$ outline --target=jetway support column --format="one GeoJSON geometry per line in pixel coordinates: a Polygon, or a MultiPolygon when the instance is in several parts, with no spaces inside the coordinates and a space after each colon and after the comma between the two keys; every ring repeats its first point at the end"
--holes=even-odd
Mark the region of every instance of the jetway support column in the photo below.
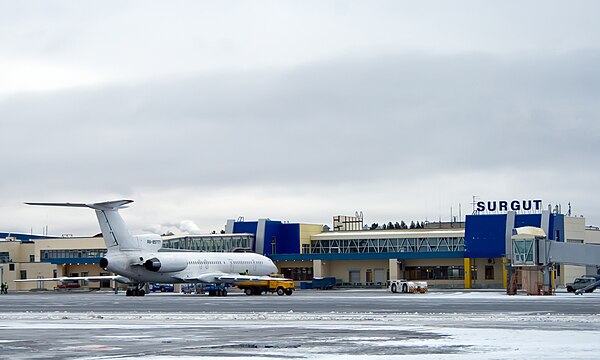
{"type": "Polygon", "coordinates": [[[509,277],[510,261],[506,258],[502,258],[502,262],[503,286],[504,289],[508,289],[508,281],[509,277]]]}

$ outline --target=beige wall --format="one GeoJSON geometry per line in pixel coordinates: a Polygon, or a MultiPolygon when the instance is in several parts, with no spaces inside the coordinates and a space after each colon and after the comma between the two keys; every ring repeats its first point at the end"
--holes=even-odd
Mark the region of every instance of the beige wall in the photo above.
{"type": "MultiPolygon", "coordinates": [[[[585,240],[585,218],[580,217],[564,216],[564,226],[565,236],[566,240],[578,240],[582,242],[585,240]]],[[[554,238],[554,236],[549,236],[549,238],[554,238]]],[[[560,239],[564,241],[565,239],[560,239]]]]}
{"type": "Polygon", "coordinates": [[[74,238],[44,239],[35,241],[35,251],[36,261],[40,261],[41,250],[63,250],[86,249],[106,249],[105,243],[102,237],[93,237],[89,238],[73,237],[74,238]]]}
{"type": "Polygon", "coordinates": [[[25,271],[26,278],[51,277],[56,266],[52,264],[35,262],[31,263],[19,262],[17,263],[13,263],[14,267],[13,271],[9,270],[11,264],[2,264],[2,280],[8,283],[9,290],[27,290],[36,289],[40,287],[48,289],[52,289],[56,286],[55,282],[48,283],[44,282],[40,283],[36,282],[19,282],[19,283],[12,281],[21,278],[21,271],[25,271]]]}
{"type": "MultiPolygon", "coordinates": [[[[565,236],[565,242],[583,243],[587,242],[585,224],[585,218],[582,217],[564,216],[565,236]]],[[[560,265],[560,277],[557,278],[556,286],[563,286],[567,283],[572,282],[575,278],[587,274],[586,266],[570,265],[560,265]]]]}
{"type": "Polygon", "coordinates": [[[373,271],[376,269],[383,269],[384,273],[384,281],[388,280],[387,275],[389,268],[389,263],[388,259],[383,259],[379,260],[325,260],[326,265],[329,265],[328,273],[323,276],[332,276],[344,282],[349,282],[349,272],[352,270],[356,270],[360,271],[360,283],[363,284],[367,283],[366,274],[367,269],[373,271]]]}
{"type": "Polygon", "coordinates": [[[302,245],[309,245],[310,247],[311,241],[311,236],[317,234],[321,233],[323,230],[323,225],[315,224],[300,224],[300,253],[303,253],[302,249],[302,245]]]}
{"type": "Polygon", "coordinates": [[[19,241],[0,241],[0,252],[9,252],[9,259],[13,262],[30,262],[30,255],[35,255],[34,243],[22,243],[19,241]]]}
{"type": "Polygon", "coordinates": [[[599,229],[595,227],[587,227],[585,231],[585,243],[594,244],[600,244],[600,229],[599,229]]]}
{"type": "MultiPolygon", "coordinates": [[[[0,252],[8,252],[11,262],[2,264],[2,281],[9,283],[9,290],[29,290],[42,288],[48,290],[52,290],[56,288],[57,282],[53,281],[43,282],[14,282],[13,280],[21,279],[21,271],[25,271],[26,278],[53,278],[56,270],[56,276],[68,276],[73,273],[80,275],[85,272],[90,276],[97,276],[105,272],[96,264],[57,265],[46,262],[40,262],[40,256],[41,250],[61,250],[84,249],[105,249],[105,244],[102,237],[97,238],[70,238],[48,239],[35,240],[35,242],[5,241],[0,241],[0,252]],[[30,255],[34,255],[34,262],[30,262],[30,255]],[[15,270],[10,271],[11,263],[15,270]]],[[[99,287],[99,282],[91,282],[87,284],[82,281],[81,286],[99,287]]]]}
{"type": "Polygon", "coordinates": [[[504,279],[502,259],[500,258],[491,259],[485,258],[477,258],[473,259],[471,264],[476,266],[477,272],[477,279],[472,279],[472,288],[503,288],[504,284],[504,279]],[[487,266],[493,266],[493,279],[486,279],[486,270],[485,272],[487,266]]]}

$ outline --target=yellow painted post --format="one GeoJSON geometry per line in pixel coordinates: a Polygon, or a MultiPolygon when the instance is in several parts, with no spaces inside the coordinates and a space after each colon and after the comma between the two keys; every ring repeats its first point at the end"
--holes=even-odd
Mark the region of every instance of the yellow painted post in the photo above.
{"type": "Polygon", "coordinates": [[[466,289],[470,289],[471,287],[471,259],[469,258],[464,258],[464,288],[466,289]]]}

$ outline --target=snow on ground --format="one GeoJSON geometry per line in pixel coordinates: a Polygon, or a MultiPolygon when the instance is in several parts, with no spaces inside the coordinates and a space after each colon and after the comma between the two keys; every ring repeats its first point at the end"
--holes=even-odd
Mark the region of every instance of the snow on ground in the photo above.
{"type": "MultiPolygon", "coordinates": [[[[155,359],[193,359],[202,358],[235,359],[259,358],[264,359],[370,359],[375,360],[398,359],[459,359],[463,360],[496,359],[600,359],[600,305],[596,314],[575,314],[514,311],[508,312],[495,312],[492,305],[516,301],[560,303],[568,307],[584,303],[600,304],[600,293],[577,296],[565,293],[544,297],[518,295],[507,296],[497,291],[443,291],[403,297],[412,301],[427,301],[434,298],[446,301],[491,302],[491,311],[467,313],[437,312],[439,305],[427,313],[405,312],[297,312],[293,311],[221,312],[90,312],[44,311],[0,312],[0,356],[13,359],[136,359],[140,357],[155,359]]],[[[333,293],[315,293],[314,297],[325,302],[352,296],[354,291],[333,293]]],[[[385,299],[404,295],[379,293],[372,299],[385,299]]],[[[283,300],[275,297],[264,301],[276,303],[283,300]]],[[[370,298],[370,294],[362,293],[361,297],[370,298]]],[[[166,303],[174,299],[164,296],[166,303]]]]}
{"type": "MultiPolygon", "coordinates": [[[[158,359],[183,359],[215,357],[222,359],[239,359],[255,356],[263,358],[340,359],[390,359],[394,358],[409,359],[597,359],[600,355],[600,320],[598,316],[539,314],[534,315],[520,314],[383,314],[317,313],[313,314],[287,313],[187,314],[175,313],[153,314],[45,313],[26,312],[14,314],[0,313],[0,330],[31,334],[52,331],[74,338],[69,332],[83,334],[79,344],[73,344],[60,348],[61,351],[74,351],[89,359],[109,359],[116,355],[120,359],[133,359],[138,356],[129,356],[121,350],[141,345],[145,349],[158,349],[157,353],[145,356],[158,359]],[[161,345],[182,343],[179,352],[160,351],[161,345]],[[217,338],[210,336],[219,330],[217,338]]],[[[6,339],[0,346],[7,346],[6,339]]]]}

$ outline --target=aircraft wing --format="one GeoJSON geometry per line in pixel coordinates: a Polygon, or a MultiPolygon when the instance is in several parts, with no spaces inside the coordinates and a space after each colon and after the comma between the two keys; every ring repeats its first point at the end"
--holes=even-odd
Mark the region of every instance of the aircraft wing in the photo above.
{"type": "Polygon", "coordinates": [[[268,276],[246,275],[235,274],[231,273],[206,273],[198,277],[192,278],[188,278],[180,279],[186,282],[221,283],[223,282],[228,283],[234,283],[242,281],[255,281],[272,280],[275,278],[268,276]]]}
{"type": "Polygon", "coordinates": [[[112,276],[96,276],[74,277],[66,277],[46,278],[42,278],[22,279],[12,280],[15,282],[26,282],[49,281],[56,281],[60,282],[77,281],[81,280],[86,281],[92,281],[113,280],[122,283],[126,284],[132,282],[128,278],[117,275],[112,276]]]}

